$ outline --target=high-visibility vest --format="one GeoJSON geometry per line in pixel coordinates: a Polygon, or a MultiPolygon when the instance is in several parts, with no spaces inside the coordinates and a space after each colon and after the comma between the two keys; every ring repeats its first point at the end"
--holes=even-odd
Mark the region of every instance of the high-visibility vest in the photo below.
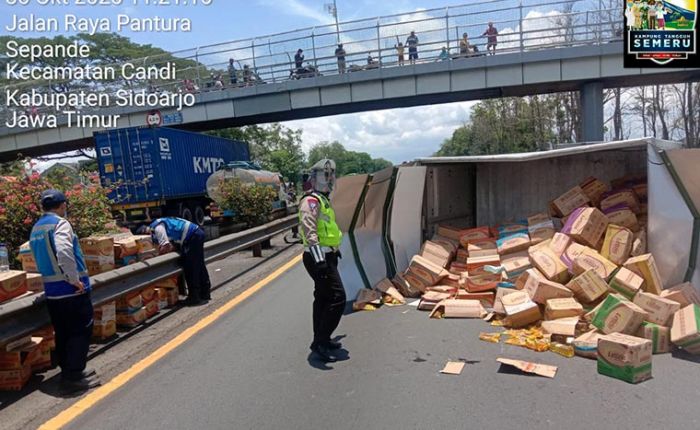
{"type": "MultiPolygon", "coordinates": [[[[55,299],[74,296],[79,294],[75,286],[69,283],[58,264],[55,245],[55,230],[61,218],[53,213],[46,213],[35,223],[30,236],[30,247],[43,281],[46,299],[55,299]]],[[[78,237],[74,234],[72,239],[73,245],[73,255],[76,263],[80,281],[84,284],[85,292],[91,289],[89,277],[84,257],[79,244],[78,237]]]]}
{"type": "Polygon", "coordinates": [[[171,217],[164,218],[160,218],[153,221],[150,225],[151,230],[154,230],[158,225],[163,224],[166,230],[167,237],[171,243],[180,245],[188,239],[193,232],[197,229],[197,225],[181,218],[171,217]]]}
{"type": "MultiPolygon", "coordinates": [[[[342,241],[342,233],[337,224],[335,214],[328,199],[324,195],[317,193],[312,193],[308,196],[315,197],[320,203],[320,214],[317,220],[317,233],[319,240],[319,245],[329,247],[339,247],[342,241]]],[[[305,236],[303,229],[301,229],[301,235],[304,246],[308,246],[307,238],[305,236]]],[[[299,212],[300,223],[302,214],[299,212]]]]}

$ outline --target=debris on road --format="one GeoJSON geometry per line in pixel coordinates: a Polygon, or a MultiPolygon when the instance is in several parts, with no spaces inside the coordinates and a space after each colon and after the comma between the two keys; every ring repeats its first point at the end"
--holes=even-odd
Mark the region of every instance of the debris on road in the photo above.
{"type": "Polygon", "coordinates": [[[558,369],[557,366],[548,365],[524,361],[504,358],[497,358],[497,361],[503,365],[514,367],[522,372],[534,374],[549,378],[554,378],[558,369]]]}
{"type": "Polygon", "coordinates": [[[465,363],[461,361],[449,361],[445,366],[440,372],[440,373],[453,375],[460,375],[465,365],[465,363]]]}

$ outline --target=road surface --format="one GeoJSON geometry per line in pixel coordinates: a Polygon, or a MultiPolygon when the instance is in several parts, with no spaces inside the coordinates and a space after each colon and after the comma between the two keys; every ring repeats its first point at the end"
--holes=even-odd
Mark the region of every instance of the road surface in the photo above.
{"type": "Polygon", "coordinates": [[[636,386],[596,374],[596,362],[578,357],[569,359],[548,352],[538,353],[511,346],[479,342],[478,332],[494,330],[479,320],[429,320],[427,314],[407,305],[345,316],[337,333],[348,351],[348,360],[326,366],[310,359],[308,347],[311,339],[311,282],[299,264],[77,418],[67,428],[88,430],[157,429],[382,429],[473,428],[504,429],[534,428],[579,429],[599,428],[652,429],[700,428],[700,416],[697,412],[697,392],[700,385],[700,359],[674,357],[669,354],[653,356],[653,379],[636,386]],[[496,357],[517,358],[560,366],[554,380],[501,370],[496,357]],[[441,375],[439,371],[449,359],[465,359],[468,363],[460,376],[441,375]]]}

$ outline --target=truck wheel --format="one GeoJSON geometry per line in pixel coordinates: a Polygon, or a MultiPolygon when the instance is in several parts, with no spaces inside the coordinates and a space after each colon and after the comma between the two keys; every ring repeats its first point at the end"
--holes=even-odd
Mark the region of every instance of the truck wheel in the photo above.
{"type": "Polygon", "coordinates": [[[194,218],[193,218],[195,223],[201,226],[204,225],[206,215],[204,210],[200,205],[196,205],[193,210],[194,214],[194,218]]]}
{"type": "Polygon", "coordinates": [[[193,220],[193,216],[192,212],[188,206],[182,205],[179,217],[184,219],[188,221],[192,221],[193,220]]]}

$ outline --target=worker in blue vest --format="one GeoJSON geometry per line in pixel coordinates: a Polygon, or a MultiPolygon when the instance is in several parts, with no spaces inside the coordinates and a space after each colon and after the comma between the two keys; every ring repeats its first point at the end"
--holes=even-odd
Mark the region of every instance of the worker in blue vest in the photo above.
{"type": "Polygon", "coordinates": [[[93,326],[93,308],[91,300],[91,287],[84,257],[75,234],[70,223],[65,218],[67,214],[67,201],[64,194],[56,190],[46,190],[41,195],[41,205],[44,213],[33,227],[30,238],[30,246],[43,280],[46,302],[52,324],[55,332],[56,354],[61,373],[61,388],[66,392],[74,392],[86,390],[101,385],[93,369],[86,369],[87,357],[93,326]]]}
{"type": "Polygon", "coordinates": [[[160,254],[168,253],[174,250],[176,245],[182,257],[182,266],[188,289],[188,296],[186,304],[190,306],[195,306],[209,300],[211,285],[204,258],[204,250],[205,232],[196,224],[181,218],[171,217],[155,219],[149,226],[143,226],[138,229],[138,234],[151,234],[154,242],[158,245],[160,254]]]}
{"type": "Polygon", "coordinates": [[[314,338],[310,348],[324,362],[334,362],[338,360],[337,350],[343,346],[330,338],[337,327],[344,311],[346,299],[344,287],[338,271],[339,248],[342,240],[342,233],[335,221],[335,214],[330,203],[329,196],[335,185],[335,164],[333,160],[323,159],[311,167],[308,181],[310,188],[306,192],[299,205],[299,215],[300,231],[305,251],[303,257],[304,266],[314,282],[313,324],[314,338]]]}

